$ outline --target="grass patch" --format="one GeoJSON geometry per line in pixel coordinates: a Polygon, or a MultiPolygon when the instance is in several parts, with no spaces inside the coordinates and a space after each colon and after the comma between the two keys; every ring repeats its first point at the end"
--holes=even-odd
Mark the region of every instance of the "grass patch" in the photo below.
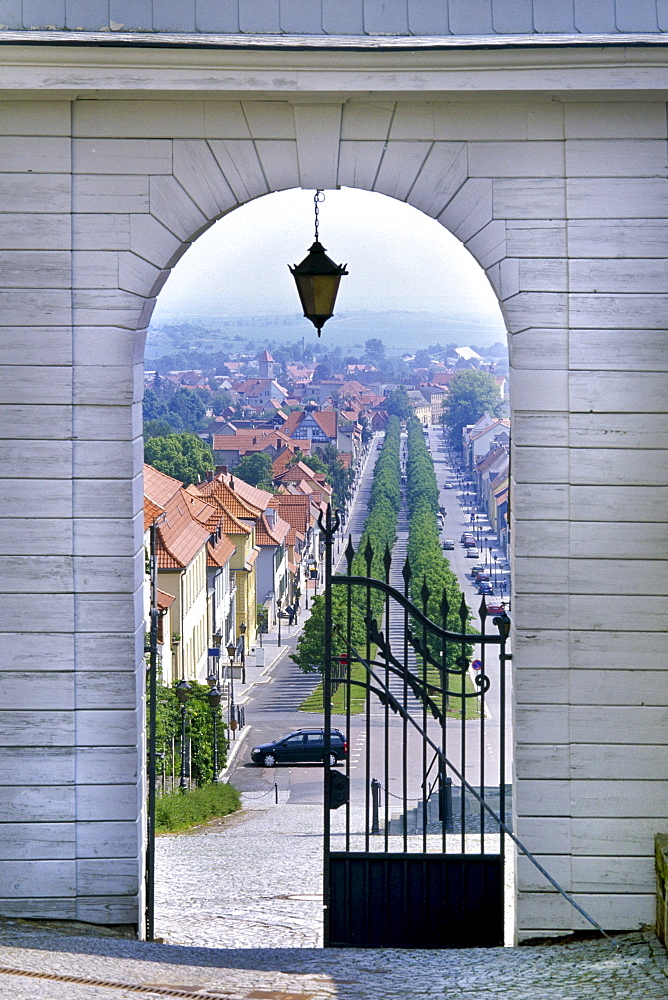
{"type": "MultiPolygon", "coordinates": [[[[318,686],[302,703],[299,707],[299,711],[317,713],[324,712],[323,693],[322,681],[318,686]]],[[[350,711],[351,715],[361,714],[365,707],[365,690],[354,684],[351,688],[351,698],[350,711]]],[[[347,714],[346,696],[347,685],[342,684],[332,696],[332,712],[336,714],[347,714]]],[[[353,680],[366,682],[366,670],[360,662],[354,662],[351,668],[351,676],[353,680]]],[[[372,648],[372,660],[375,655],[375,648],[372,648]]]]}
{"type": "Polygon", "coordinates": [[[156,800],[156,833],[181,832],[203,823],[213,818],[227,815],[239,809],[241,805],[240,794],[234,786],[224,783],[206,785],[189,792],[182,793],[178,791],[162,796],[156,800]]]}
{"type": "MultiPolygon", "coordinates": [[[[448,687],[451,692],[446,716],[450,718],[461,718],[462,709],[461,688],[461,674],[448,674],[448,687]]],[[[322,682],[299,706],[299,711],[315,713],[320,713],[324,711],[322,682]]],[[[365,690],[354,684],[351,688],[351,698],[350,715],[363,714],[365,707],[365,690]]],[[[342,684],[332,697],[332,713],[346,715],[345,699],[347,687],[342,684]]],[[[480,698],[466,698],[466,719],[479,718],[480,698]]],[[[361,663],[352,663],[352,680],[366,682],[366,670],[361,663]]],[[[427,672],[427,682],[440,687],[440,678],[437,671],[430,667],[427,672]]],[[[465,676],[465,693],[473,693],[476,689],[468,673],[465,676]]],[[[432,695],[434,699],[440,708],[441,695],[432,695]]],[[[372,660],[376,657],[377,649],[372,647],[372,660]]],[[[417,673],[421,680],[422,672],[420,667],[417,673]]]]}

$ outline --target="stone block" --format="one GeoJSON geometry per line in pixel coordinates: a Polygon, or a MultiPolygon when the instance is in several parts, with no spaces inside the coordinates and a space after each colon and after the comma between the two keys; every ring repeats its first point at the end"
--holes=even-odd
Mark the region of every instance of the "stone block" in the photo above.
{"type": "Polygon", "coordinates": [[[52,30],[62,30],[66,27],[65,18],[65,0],[23,0],[23,28],[46,28],[52,30]]]}
{"type": "Polygon", "coordinates": [[[72,245],[74,250],[94,250],[101,251],[125,250],[130,249],[130,220],[144,219],[145,216],[129,216],[125,214],[94,214],[78,213],[72,219],[72,245]]]}
{"type": "MultiPolygon", "coordinates": [[[[78,709],[76,713],[76,746],[96,748],[102,744],[115,747],[136,747],[141,735],[141,717],[136,708],[132,710],[119,710],[115,708],[102,710],[86,709],[78,709]]],[[[91,751],[94,758],[95,753],[91,751]]]]}
{"type": "Polygon", "coordinates": [[[483,268],[487,268],[501,261],[505,256],[507,251],[506,234],[506,227],[504,221],[494,220],[485,225],[473,236],[465,241],[465,246],[483,268]]]}
{"type": "Polygon", "coordinates": [[[468,148],[469,173],[471,177],[508,178],[516,182],[521,178],[560,178],[563,174],[563,145],[559,142],[525,140],[524,142],[470,142],[468,148]]]}
{"type": "Polygon", "coordinates": [[[154,31],[171,32],[192,32],[196,31],[195,6],[194,0],[182,0],[178,3],[174,3],[173,0],[153,0],[152,6],[153,10],[153,27],[154,31]]]}
{"type": "Polygon", "coordinates": [[[279,0],[239,0],[239,23],[241,32],[266,34],[273,33],[280,33],[281,29],[280,23],[279,0]]]}
{"type": "Polygon", "coordinates": [[[65,25],[68,30],[95,31],[107,31],[109,27],[109,7],[108,0],[66,0],[65,25]]]}
{"type": "MultiPolygon", "coordinates": [[[[128,821],[135,822],[139,812],[139,789],[136,782],[129,783],[112,770],[109,785],[85,784],[80,786],[77,791],[77,821],[128,821]]],[[[131,760],[132,755],[126,751],[117,751],[109,750],[99,762],[110,767],[122,766],[131,760]]],[[[96,755],[102,758],[102,752],[98,751],[96,755]]],[[[80,756],[85,759],[83,752],[80,756]]]]}
{"type": "MultiPolygon", "coordinates": [[[[43,481],[47,483],[46,493],[41,495],[42,509],[42,517],[44,508],[44,497],[51,495],[50,479],[70,479],[72,474],[72,443],[68,441],[57,441],[25,440],[13,441],[9,440],[3,443],[3,474],[8,480],[21,478],[26,480],[43,481]]],[[[62,497],[62,492],[59,487],[55,487],[57,497],[62,497]]]]}
{"type": "Polygon", "coordinates": [[[0,248],[7,250],[26,250],[30,251],[47,250],[63,251],[70,247],[70,222],[68,216],[58,213],[51,214],[9,213],[0,214],[0,248]]]}
{"type": "MultiPolygon", "coordinates": [[[[590,559],[606,557],[611,560],[631,559],[641,551],[645,560],[660,560],[668,558],[668,533],[664,524],[626,523],[622,527],[615,522],[589,522],[573,521],[570,525],[571,555],[575,558],[590,559]]],[[[653,579],[654,575],[646,564],[648,578],[653,579]]]]}
{"type": "Polygon", "coordinates": [[[271,190],[276,191],[300,186],[297,150],[297,143],[292,140],[258,140],[255,144],[264,175],[271,190]]]}
{"type": "Polygon", "coordinates": [[[408,7],[408,26],[411,34],[421,36],[438,35],[446,35],[450,34],[449,23],[448,4],[438,0],[409,0],[408,7]]]}
{"type": "Polygon", "coordinates": [[[364,30],[367,35],[403,35],[408,34],[408,5],[407,0],[364,0],[364,30]]]}
{"type": "MultiPolygon", "coordinates": [[[[509,336],[509,353],[514,377],[521,392],[516,400],[516,412],[526,409],[533,413],[523,392],[531,392],[530,386],[523,380],[522,371],[536,370],[549,371],[553,369],[560,370],[568,370],[569,346],[569,338],[572,333],[565,329],[535,328],[528,328],[509,336]]],[[[539,410],[543,410],[542,401],[539,410]]],[[[550,396],[555,399],[554,392],[550,396]]]]}
{"type": "Polygon", "coordinates": [[[131,31],[136,30],[149,31],[153,29],[152,15],[153,11],[153,0],[109,0],[109,8],[110,26],[112,31],[131,31]]]}
{"type": "Polygon", "coordinates": [[[0,802],[3,816],[10,822],[70,822],[74,820],[75,791],[74,786],[74,747],[6,747],[3,752],[0,768],[0,802]]]}
{"type": "Polygon", "coordinates": [[[341,35],[364,35],[364,5],[363,0],[321,0],[323,29],[326,34],[341,35]]]}
{"type": "Polygon", "coordinates": [[[22,0],[4,0],[0,14],[0,27],[4,30],[19,30],[23,28],[23,22],[22,15],[23,11],[22,4],[22,0]]]}
{"type": "Polygon", "coordinates": [[[662,413],[665,408],[665,379],[662,373],[642,372],[588,371],[590,372],[573,372],[570,377],[570,409],[575,412],[648,413],[662,413]]]}
{"type": "MultiPolygon", "coordinates": [[[[665,598],[661,596],[589,595],[574,595],[569,598],[570,627],[575,630],[599,630],[604,631],[613,627],[618,622],[624,622],[625,627],[634,632],[659,632],[665,628],[665,598]]],[[[639,656],[641,646],[636,648],[639,656]]]]}
{"type": "Polygon", "coordinates": [[[240,32],[238,4],[234,0],[196,0],[195,7],[196,30],[200,32],[213,33],[236,33],[240,32]]]}
{"type": "Polygon", "coordinates": [[[213,219],[236,204],[236,200],[208,144],[203,141],[175,141],[173,150],[174,164],[174,177],[181,185],[206,219],[213,219]]]}
{"type": "Polygon", "coordinates": [[[533,0],[533,17],[534,31],[541,33],[559,33],[572,34],[575,30],[574,19],[573,0],[533,0]]]}
{"type": "Polygon", "coordinates": [[[492,0],[492,21],[494,31],[500,34],[533,33],[533,0],[492,0]]]}
{"type": "Polygon", "coordinates": [[[73,177],[73,202],[78,213],[141,213],[149,210],[149,180],[148,176],[101,174],[81,174],[73,177]]]}
{"type": "Polygon", "coordinates": [[[44,672],[74,670],[74,639],[72,635],[61,633],[46,633],[41,631],[33,634],[30,643],[26,643],[23,635],[8,632],[0,633],[0,672],[20,670],[44,672]]]}
{"type": "Polygon", "coordinates": [[[574,23],[576,30],[582,33],[613,33],[617,31],[615,16],[615,0],[574,0],[574,23]]]}
{"type": "Polygon", "coordinates": [[[384,142],[379,140],[370,142],[356,141],[341,141],[340,148],[337,181],[337,186],[344,186],[367,190],[372,190],[384,151],[384,142]]]}
{"type": "MultiPolygon", "coordinates": [[[[556,221],[565,217],[566,211],[566,188],[564,179],[554,178],[528,177],[524,180],[511,177],[502,177],[493,179],[493,218],[520,220],[527,219],[546,220],[545,226],[539,227],[532,225],[522,226],[518,223],[513,227],[535,230],[547,229],[551,234],[550,241],[558,240],[563,227],[556,221]]],[[[539,256],[539,253],[518,253],[508,250],[515,256],[539,256]]],[[[564,256],[565,252],[554,252],[560,244],[546,256],[564,256]]],[[[534,238],[539,238],[537,233],[534,238]]]]}
{"type": "Polygon", "coordinates": [[[165,174],[172,174],[172,142],[160,139],[126,138],[103,138],[97,137],[92,139],[76,138],[73,145],[74,169],[76,173],[88,174],[135,175],[141,176],[165,174]]]}
{"type": "Polygon", "coordinates": [[[74,895],[76,891],[76,863],[72,860],[42,861],[37,860],[15,861],[1,860],[0,865],[0,883],[3,887],[2,892],[3,898],[20,898],[30,897],[38,887],[41,897],[65,897],[74,895]]]}
{"type": "Polygon", "coordinates": [[[451,232],[464,242],[468,241],[491,221],[493,216],[492,206],[492,182],[485,178],[474,178],[466,181],[454,197],[449,202],[439,219],[451,232]]]}
{"type": "Polygon", "coordinates": [[[139,860],[135,858],[98,858],[90,860],[86,859],[77,860],[77,884],[80,896],[88,897],[105,894],[123,895],[127,896],[138,891],[141,878],[139,860]]]}
{"type": "Polygon", "coordinates": [[[414,183],[431,148],[430,144],[422,142],[405,142],[393,141],[388,144],[380,166],[374,189],[379,192],[401,200],[406,199],[414,183]]]}
{"type": "Polygon", "coordinates": [[[294,106],[286,101],[248,101],[243,104],[243,110],[252,136],[256,139],[268,139],[283,140],[296,138],[294,111],[294,106]]]}
{"type": "Polygon", "coordinates": [[[74,823],[5,823],[3,827],[3,859],[7,861],[28,861],[32,859],[42,861],[75,859],[76,853],[75,830],[74,823]]]}
{"type": "MultiPolygon", "coordinates": [[[[567,521],[541,519],[541,515],[545,519],[545,512],[536,509],[537,519],[519,522],[516,529],[515,557],[539,557],[550,560],[550,572],[553,560],[558,563],[569,556],[569,526],[567,521]]],[[[521,593],[529,589],[529,581],[517,576],[515,583],[517,592],[521,593]]],[[[549,594],[549,588],[542,588],[549,594]]],[[[562,584],[564,568],[562,565],[562,584]]],[[[531,491],[532,495],[534,491],[533,485],[531,491]]]]}
{"type": "Polygon", "coordinates": [[[1,173],[0,178],[0,209],[4,212],[58,213],[69,212],[71,203],[70,194],[71,186],[70,177],[65,174],[40,174],[38,179],[31,173],[1,173]]]}
{"type": "Polygon", "coordinates": [[[283,32],[291,34],[322,34],[322,15],[320,3],[314,3],[309,0],[279,0],[280,6],[280,27],[283,32]]]}
{"type": "Polygon", "coordinates": [[[181,241],[189,242],[212,221],[203,214],[174,177],[150,177],[150,213],[181,241]]]}
{"type": "Polygon", "coordinates": [[[518,404],[518,409],[537,412],[554,411],[559,411],[563,412],[568,410],[568,375],[566,371],[555,369],[542,370],[538,369],[518,369],[512,368],[510,374],[511,389],[513,401],[518,404]]]}
{"type": "Polygon", "coordinates": [[[455,35],[481,35],[494,33],[492,17],[492,0],[449,0],[449,21],[451,33],[455,35]]]}
{"type": "Polygon", "coordinates": [[[656,3],[652,0],[616,0],[615,4],[616,10],[616,23],[618,31],[637,33],[658,31],[656,3]]]}
{"type": "Polygon", "coordinates": [[[336,189],[339,152],[342,107],[339,103],[330,105],[295,105],[294,114],[300,186],[306,189],[336,189]]]}
{"type": "Polygon", "coordinates": [[[268,193],[267,183],[253,142],[249,140],[210,140],[209,144],[234,195],[239,203],[243,203],[262,194],[268,193]]]}
{"type": "Polygon", "coordinates": [[[358,140],[362,143],[387,139],[394,112],[396,105],[390,101],[383,102],[349,101],[342,107],[341,134],[341,140],[358,140]]]}
{"type": "Polygon", "coordinates": [[[435,142],[424,162],[409,196],[409,203],[433,218],[440,216],[452,198],[467,179],[467,159],[465,146],[461,143],[435,142]]]}

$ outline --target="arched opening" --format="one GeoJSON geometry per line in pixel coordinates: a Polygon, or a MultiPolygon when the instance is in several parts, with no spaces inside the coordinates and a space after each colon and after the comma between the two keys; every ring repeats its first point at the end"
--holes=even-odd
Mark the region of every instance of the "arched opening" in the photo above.
{"type": "MultiPolygon", "coordinates": [[[[266,454],[278,457],[268,428],[291,427],[290,416],[308,409],[349,421],[353,411],[367,419],[374,450],[381,447],[382,433],[372,433],[371,420],[384,412],[382,400],[404,387],[414,412],[429,431],[441,502],[439,557],[449,562],[469,606],[476,607],[486,592],[507,602],[510,590],[507,539],[489,514],[498,497],[475,478],[475,464],[490,451],[466,451],[460,426],[447,445],[458,457],[447,457],[441,415],[452,378],[468,373],[505,386],[507,365],[500,339],[506,335],[500,307],[484,271],[458,239],[437,222],[411,206],[383,195],[351,189],[328,192],[320,214],[321,238],[331,255],[346,260],[351,276],[342,286],[335,316],[325,327],[321,341],[298,311],[298,301],[286,265],[301,259],[311,238],[312,193],[294,189],[262,197],[233,211],[209,228],[179,261],[160,294],[147,340],[147,383],[152,405],[177,393],[228,394],[220,413],[188,428],[207,436],[217,456],[216,465],[233,473],[267,433],[266,454]],[[472,529],[480,550],[479,559],[469,561],[459,536],[472,529]],[[261,381],[275,382],[274,396],[255,406],[253,394],[261,381]],[[234,452],[237,436],[246,447],[251,433],[254,446],[223,463],[234,452]]],[[[256,660],[273,668],[277,662],[282,608],[275,598],[279,588],[266,581],[255,592],[265,618],[244,635],[245,683],[230,670],[222,679],[226,722],[243,696],[255,743],[321,721],[303,708],[318,681],[306,679],[302,696],[281,714],[282,731],[273,721],[277,705],[295,685],[296,668],[279,670],[268,699],[253,700],[257,690],[256,660]]],[[[310,770],[297,768],[290,772],[289,786],[265,770],[241,767],[244,758],[250,766],[249,745],[235,760],[234,773],[248,805],[272,793],[314,808],[322,799],[322,786],[310,770]]],[[[193,645],[180,624],[174,675],[201,681],[219,666],[201,641],[201,656],[185,660],[182,651],[193,645]]],[[[497,456],[505,455],[506,469],[498,462],[499,483],[508,477],[509,428],[499,395],[498,412],[491,414],[498,434],[487,434],[497,456]]],[[[306,615],[317,591],[303,574],[286,588],[284,604],[293,607],[295,589],[304,590],[306,615]]],[[[239,593],[241,568],[236,560],[237,598],[244,604],[235,624],[248,618],[249,601],[239,593]]],[[[175,887],[161,896],[163,921],[169,923],[175,887]]],[[[297,630],[283,622],[283,638],[294,652],[297,630]]],[[[183,423],[175,409],[164,413],[177,432],[183,423]]],[[[265,488],[286,488],[275,471],[265,488]]],[[[366,449],[348,456],[365,467],[366,449]]],[[[169,429],[150,426],[151,442],[169,429]]],[[[308,855],[303,866],[318,869],[318,858],[308,855]]],[[[304,438],[315,456],[317,438],[304,438]]],[[[357,545],[361,532],[352,525],[350,533],[357,545]]],[[[401,561],[406,557],[407,534],[402,540],[401,561]]],[[[366,512],[359,510],[356,521],[363,526],[366,512]]],[[[315,889],[307,875],[304,889],[315,889]]],[[[222,647],[229,640],[225,625],[222,647]]],[[[292,943],[290,935],[276,943],[292,943]]]]}

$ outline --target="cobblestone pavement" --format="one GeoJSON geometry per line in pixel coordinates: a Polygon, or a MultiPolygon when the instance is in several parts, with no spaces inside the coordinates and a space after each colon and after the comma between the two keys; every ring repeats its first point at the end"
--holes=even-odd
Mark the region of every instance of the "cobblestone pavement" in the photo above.
{"type": "Polygon", "coordinates": [[[245,811],[185,835],[158,838],[157,931],[167,943],[146,944],[114,937],[56,933],[54,929],[5,920],[0,926],[0,1000],[119,1000],[168,996],[261,1000],[410,1000],[417,998],[468,1000],[644,1000],[668,999],[668,960],[665,952],[650,932],[621,935],[612,943],[605,939],[515,948],[457,951],[325,950],[320,947],[320,807],[282,803],[264,808],[258,796],[249,797],[245,811]],[[39,979],[12,974],[9,969],[38,973],[39,979]]]}

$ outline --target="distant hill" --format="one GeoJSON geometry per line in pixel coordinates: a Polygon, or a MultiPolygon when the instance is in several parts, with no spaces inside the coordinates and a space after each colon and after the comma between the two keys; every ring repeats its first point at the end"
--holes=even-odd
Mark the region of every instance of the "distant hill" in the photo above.
{"type": "MultiPolygon", "coordinates": [[[[439,343],[445,345],[453,342],[463,346],[473,343],[482,347],[506,338],[500,317],[496,324],[492,319],[487,323],[473,322],[465,316],[445,319],[438,313],[389,311],[384,313],[370,312],[342,313],[333,317],[323,329],[321,343],[328,351],[338,346],[344,351],[363,347],[365,341],[371,338],[381,338],[389,354],[412,352],[439,343]]],[[[200,316],[178,317],[149,329],[146,347],[146,359],[156,358],[189,348],[215,351],[222,350],[237,351],[260,349],[274,341],[293,342],[304,338],[306,346],[314,346],[318,341],[314,328],[303,316],[259,316],[200,316]]]]}

